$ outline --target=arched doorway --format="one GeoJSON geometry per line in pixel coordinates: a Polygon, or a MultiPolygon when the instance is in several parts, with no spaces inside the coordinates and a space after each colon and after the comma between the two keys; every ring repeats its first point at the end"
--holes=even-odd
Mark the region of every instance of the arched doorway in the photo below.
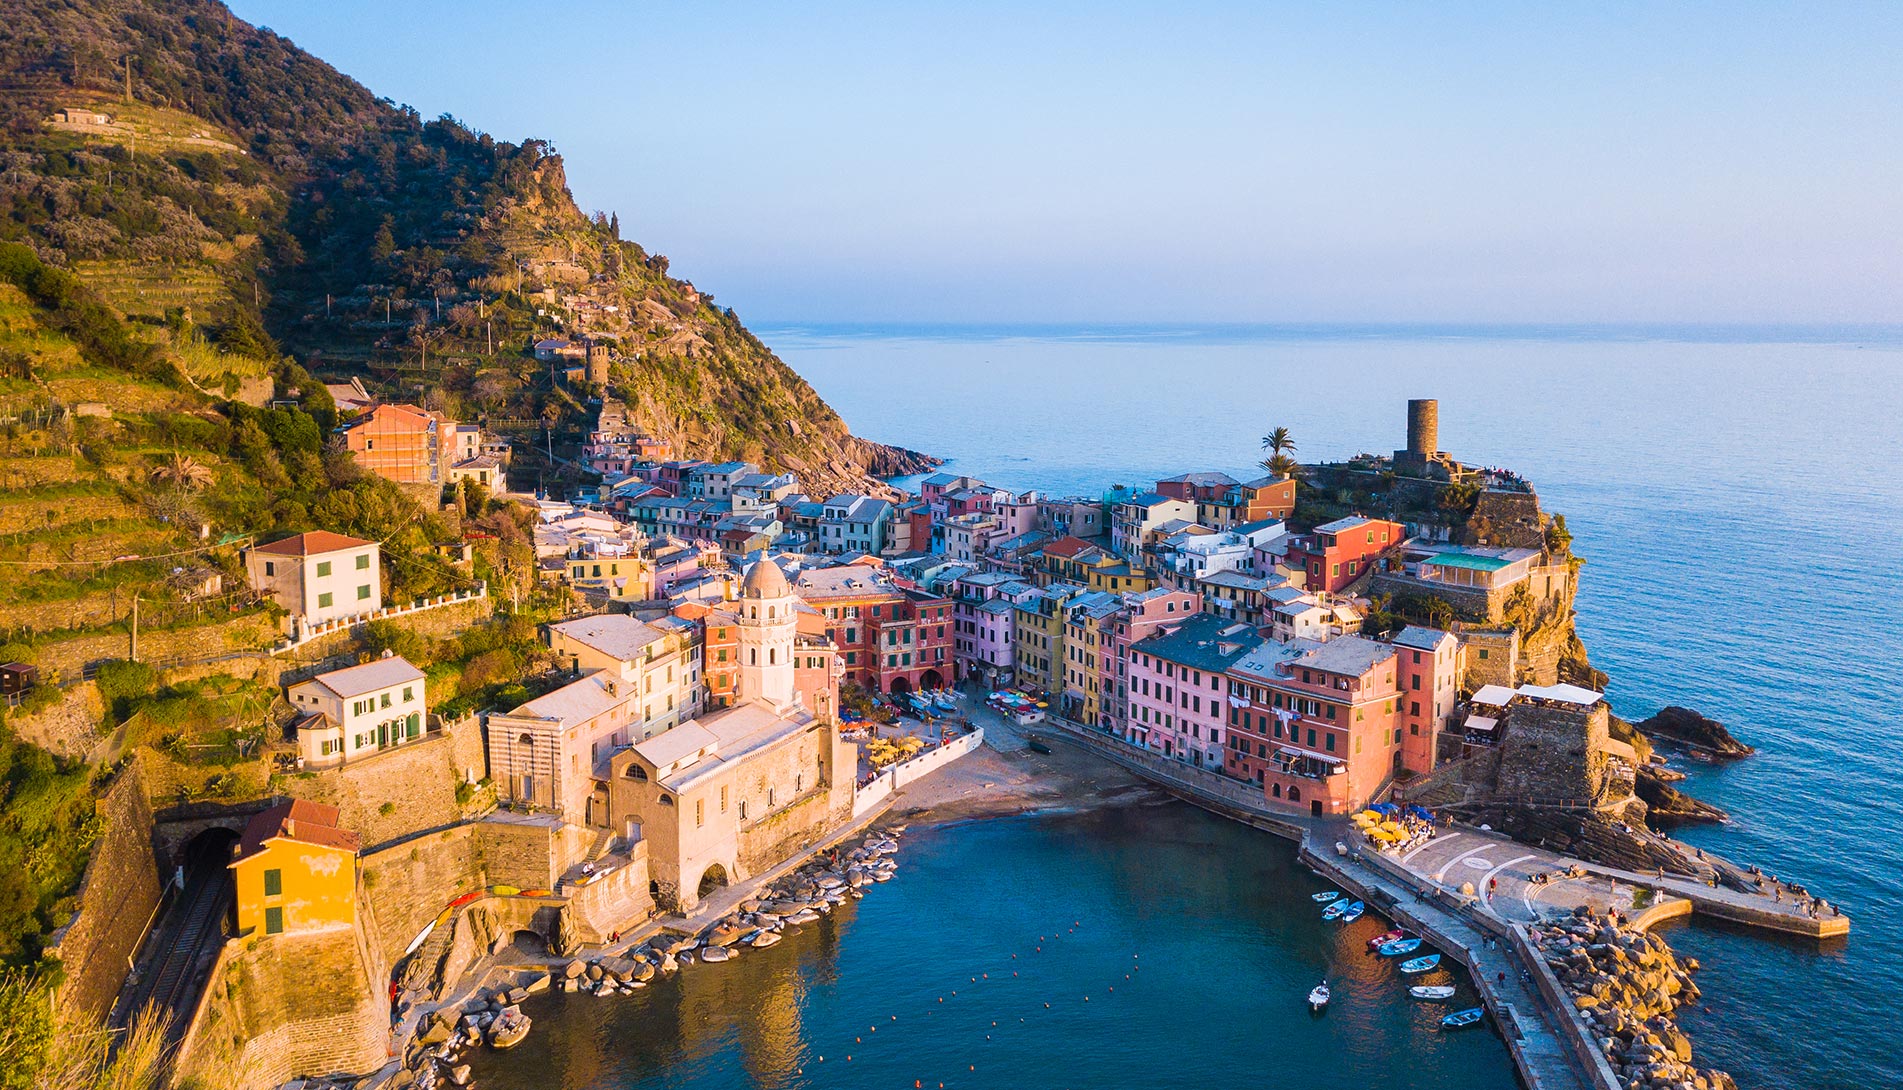
{"type": "Polygon", "coordinates": [[[1298,786],[1291,785],[1288,792],[1288,799],[1293,802],[1297,802],[1301,801],[1301,792],[1298,786]]]}
{"type": "Polygon", "coordinates": [[[893,696],[903,696],[909,694],[912,690],[912,685],[908,678],[902,675],[892,679],[889,686],[889,694],[893,696]]]}
{"type": "Polygon", "coordinates": [[[531,929],[522,928],[517,930],[511,935],[510,946],[511,950],[521,955],[535,957],[547,957],[550,952],[550,944],[545,936],[531,929]]]}
{"type": "Polygon", "coordinates": [[[935,689],[942,688],[944,684],[942,677],[935,669],[928,669],[922,673],[920,680],[920,687],[926,689],[935,689]]]}
{"type": "Polygon", "coordinates": [[[718,890],[728,885],[728,875],[724,868],[717,863],[709,866],[700,879],[696,892],[697,899],[704,899],[718,890]]]}

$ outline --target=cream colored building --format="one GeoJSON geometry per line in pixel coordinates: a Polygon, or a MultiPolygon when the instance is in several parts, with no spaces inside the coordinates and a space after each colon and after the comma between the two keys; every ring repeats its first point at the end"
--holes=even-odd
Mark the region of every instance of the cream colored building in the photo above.
{"type": "Polygon", "coordinates": [[[760,561],[748,573],[737,603],[740,657],[735,704],[613,753],[606,784],[614,834],[647,845],[650,872],[661,904],[689,912],[717,888],[769,868],[806,849],[851,819],[857,748],[840,740],[831,714],[815,715],[800,699],[794,680],[797,601],[777,565],[760,561]]]}
{"type": "Polygon", "coordinates": [[[490,773],[500,802],[557,814],[567,824],[607,826],[606,806],[592,801],[598,771],[605,774],[607,762],[615,750],[650,736],[642,715],[642,695],[634,683],[622,679],[613,670],[597,669],[578,680],[505,713],[492,713],[487,720],[487,749],[490,773]]]}
{"type": "Polygon", "coordinates": [[[272,599],[290,613],[296,622],[305,627],[372,612],[383,607],[378,543],[326,531],[313,531],[251,548],[244,553],[250,588],[272,599]]]}
{"type": "Polygon", "coordinates": [[[427,708],[424,673],[401,656],[393,656],[323,674],[288,687],[286,696],[301,716],[295,726],[300,753],[306,765],[322,767],[339,765],[422,739],[426,733],[427,708]]]}
{"type": "Polygon", "coordinates": [[[699,714],[704,702],[702,642],[699,628],[691,622],[671,615],[645,622],[629,614],[603,614],[547,625],[544,631],[546,644],[579,673],[605,669],[634,687],[639,696],[640,718],[645,725],[641,738],[664,731],[699,714]]]}

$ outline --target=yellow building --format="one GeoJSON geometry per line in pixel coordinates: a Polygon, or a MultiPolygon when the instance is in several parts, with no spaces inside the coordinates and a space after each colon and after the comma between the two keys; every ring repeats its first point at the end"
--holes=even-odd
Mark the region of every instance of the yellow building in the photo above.
{"type": "Polygon", "coordinates": [[[259,813],[249,821],[230,867],[234,876],[238,934],[242,935],[308,932],[355,924],[356,912],[358,834],[339,827],[340,813],[335,807],[295,799],[259,813]]]}
{"type": "Polygon", "coordinates": [[[1090,590],[1116,594],[1147,591],[1155,585],[1149,572],[1100,547],[1072,538],[1066,538],[1046,546],[1038,562],[1041,584],[1071,583],[1081,585],[1090,590]]]}
{"type": "Polygon", "coordinates": [[[1065,687],[1066,664],[1065,651],[1066,617],[1065,604],[1083,592],[1082,587],[1054,584],[1039,589],[1038,593],[1014,604],[1014,660],[1017,682],[1022,686],[1048,693],[1061,693],[1065,687]]]}
{"type": "Polygon", "coordinates": [[[1109,629],[1111,619],[1124,607],[1121,598],[1107,592],[1093,591],[1074,598],[1064,606],[1065,622],[1063,707],[1067,716],[1088,725],[1098,725],[1105,704],[1101,694],[1104,677],[1111,667],[1109,629]]]}

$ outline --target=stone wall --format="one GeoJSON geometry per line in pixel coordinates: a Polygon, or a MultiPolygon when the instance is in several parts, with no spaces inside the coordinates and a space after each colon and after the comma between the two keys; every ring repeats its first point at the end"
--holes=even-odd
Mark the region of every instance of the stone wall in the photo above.
{"type": "Polygon", "coordinates": [[[1518,685],[1520,643],[1516,630],[1466,629],[1460,634],[1466,645],[1465,662],[1465,678],[1476,688],[1490,683],[1512,688],[1518,685]]]}
{"type": "Polygon", "coordinates": [[[136,766],[129,766],[97,805],[105,828],[93,849],[77,899],[79,905],[71,921],[52,937],[52,947],[66,974],[56,1000],[80,1014],[103,1019],[109,1012],[124,982],[128,965],[159,902],[162,890],[153,851],[153,816],[136,766]]]}
{"type": "Polygon", "coordinates": [[[651,896],[646,842],[638,842],[625,851],[605,856],[597,865],[603,872],[588,884],[569,888],[572,916],[581,942],[602,943],[614,932],[628,930],[653,914],[655,906],[651,896]]]}
{"type": "Polygon", "coordinates": [[[1500,799],[1545,803],[1597,801],[1606,784],[1609,710],[1603,701],[1589,708],[1557,702],[1533,702],[1518,700],[1509,707],[1502,727],[1496,793],[1500,799]]]}
{"type": "Polygon", "coordinates": [[[463,824],[422,835],[360,856],[360,867],[366,892],[364,909],[374,919],[380,942],[380,956],[389,963],[397,962],[410,942],[457,897],[485,886],[484,858],[474,824],[463,824]]]}
{"type": "Polygon", "coordinates": [[[385,1063],[390,1050],[388,1003],[383,991],[387,973],[354,926],[324,931],[233,939],[221,950],[192,1025],[178,1049],[177,1069],[180,1081],[191,1078],[223,1090],[265,1090],[301,1075],[370,1072],[385,1063]]]}
{"type": "Polygon", "coordinates": [[[279,777],[283,794],[339,807],[344,827],[357,831],[366,847],[373,847],[460,821],[465,817],[464,807],[456,801],[456,786],[464,772],[458,765],[469,749],[466,735],[480,735],[479,725],[473,719],[428,733],[423,739],[339,767],[279,777]]]}
{"type": "MultiPolygon", "coordinates": [[[[378,619],[401,630],[437,639],[455,636],[494,615],[494,601],[484,596],[378,619]]],[[[295,671],[316,662],[353,650],[356,646],[356,630],[347,628],[310,640],[275,658],[280,673],[295,671]]]]}
{"type": "MultiPolygon", "coordinates": [[[[226,622],[162,630],[142,629],[139,640],[140,660],[157,664],[267,648],[277,637],[275,623],[269,613],[248,614],[226,622]]],[[[101,631],[35,646],[28,660],[40,666],[43,680],[48,682],[79,679],[86,664],[113,659],[126,659],[130,653],[129,634],[119,631],[101,631]]],[[[219,668],[219,672],[230,672],[229,664],[219,668]]]]}
{"type": "Polygon", "coordinates": [[[10,711],[6,724],[17,736],[63,757],[84,758],[89,756],[102,739],[100,727],[106,709],[94,683],[83,682],[61,692],[57,702],[31,716],[10,711]]]}
{"type": "Polygon", "coordinates": [[[528,816],[500,812],[488,816],[474,826],[486,868],[487,879],[490,884],[510,885],[522,889],[552,889],[566,864],[562,862],[568,835],[561,820],[553,815],[528,816]]]}

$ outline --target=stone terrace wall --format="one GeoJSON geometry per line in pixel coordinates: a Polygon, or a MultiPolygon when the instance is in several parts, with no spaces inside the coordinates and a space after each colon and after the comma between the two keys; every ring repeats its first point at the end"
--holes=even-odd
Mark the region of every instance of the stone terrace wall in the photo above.
{"type": "Polygon", "coordinates": [[[468,745],[462,736],[481,731],[476,721],[466,721],[429,734],[422,739],[337,768],[283,776],[278,780],[283,794],[339,807],[344,827],[357,831],[366,847],[373,847],[457,822],[465,816],[463,807],[456,801],[455,787],[463,772],[456,764],[467,757],[468,745]]]}
{"type": "Polygon", "coordinates": [[[193,1023],[178,1053],[178,1075],[226,1090],[258,1090],[278,1086],[298,1075],[371,1071],[385,1063],[389,1049],[387,1000],[381,993],[386,974],[364,946],[357,928],[336,928],[323,932],[234,939],[221,950],[193,1023]]]}
{"type": "Polygon", "coordinates": [[[95,683],[84,682],[62,692],[57,703],[31,716],[10,712],[6,723],[19,737],[64,757],[87,757],[101,739],[100,725],[106,712],[95,683]]]}
{"type": "Polygon", "coordinates": [[[128,966],[162,893],[153,851],[153,817],[136,765],[123,772],[98,805],[105,831],[95,844],[78,897],[78,908],[72,920],[52,938],[54,950],[66,974],[56,999],[78,1013],[101,1018],[108,1014],[123,984],[128,966]]]}
{"type": "Polygon", "coordinates": [[[484,856],[473,824],[465,824],[422,835],[360,856],[360,864],[366,895],[364,910],[375,919],[382,960],[394,964],[411,940],[454,899],[485,885],[484,856]]]}

